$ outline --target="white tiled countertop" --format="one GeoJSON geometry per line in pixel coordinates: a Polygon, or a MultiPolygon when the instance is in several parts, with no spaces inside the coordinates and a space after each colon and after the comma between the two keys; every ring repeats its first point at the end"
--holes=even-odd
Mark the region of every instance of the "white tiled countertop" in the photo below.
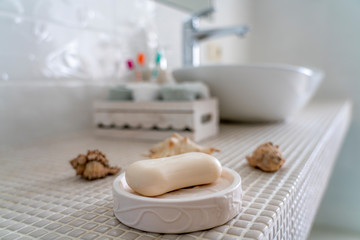
{"type": "Polygon", "coordinates": [[[243,207],[241,213],[224,225],[205,231],[179,235],[166,235],[143,232],[124,226],[114,216],[112,210],[112,183],[114,176],[94,181],[87,181],[77,177],[68,161],[89,149],[99,149],[107,155],[112,165],[118,165],[124,168],[134,161],[142,159],[141,155],[154,143],[117,140],[96,139],[91,132],[75,134],[69,136],[15,148],[0,148],[0,239],[7,239],[190,239],[306,239],[321,199],[350,120],[351,106],[347,101],[311,103],[291,121],[281,123],[263,124],[221,124],[220,133],[217,137],[200,142],[204,145],[220,148],[221,152],[214,155],[226,166],[238,172],[242,176],[243,198],[243,207]],[[267,141],[271,141],[280,146],[286,161],[283,167],[277,173],[265,173],[250,167],[245,159],[258,145],[267,141]]]}

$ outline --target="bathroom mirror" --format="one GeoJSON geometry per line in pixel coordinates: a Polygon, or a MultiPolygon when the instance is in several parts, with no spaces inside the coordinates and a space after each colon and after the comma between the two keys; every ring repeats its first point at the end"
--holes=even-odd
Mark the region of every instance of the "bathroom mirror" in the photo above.
{"type": "Polygon", "coordinates": [[[212,6],[213,6],[212,0],[154,0],[157,2],[162,3],[171,7],[190,13],[198,12],[198,11],[206,9],[212,6]]]}

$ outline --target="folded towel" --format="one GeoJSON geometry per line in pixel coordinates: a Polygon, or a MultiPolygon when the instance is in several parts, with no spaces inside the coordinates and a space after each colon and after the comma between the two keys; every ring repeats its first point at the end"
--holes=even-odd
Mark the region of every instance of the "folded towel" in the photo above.
{"type": "Polygon", "coordinates": [[[160,91],[160,95],[162,100],[165,101],[193,101],[197,98],[196,97],[197,94],[195,90],[181,85],[171,84],[172,85],[167,85],[162,87],[160,91]]]}
{"type": "Polygon", "coordinates": [[[131,101],[132,99],[132,90],[123,85],[121,85],[114,88],[109,89],[108,100],[113,101],[131,101]]]}
{"type": "Polygon", "coordinates": [[[167,101],[193,101],[197,99],[206,99],[210,97],[209,90],[207,86],[203,83],[199,82],[194,82],[196,83],[190,83],[170,84],[164,85],[161,89],[160,93],[162,100],[167,101]]]}

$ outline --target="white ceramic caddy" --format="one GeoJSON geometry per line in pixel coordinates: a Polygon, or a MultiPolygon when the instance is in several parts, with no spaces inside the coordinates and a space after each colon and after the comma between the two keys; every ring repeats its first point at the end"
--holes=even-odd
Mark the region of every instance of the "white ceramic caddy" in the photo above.
{"type": "Polygon", "coordinates": [[[124,173],[118,176],[113,183],[114,213],[117,218],[124,224],[130,227],[149,232],[164,233],[183,233],[203,230],[224,224],[240,213],[242,200],[241,178],[238,173],[231,169],[224,167],[220,178],[213,183],[204,185],[181,189],[164,194],[157,197],[146,197],[138,194],[131,189],[126,182],[124,173]]]}
{"type": "Polygon", "coordinates": [[[324,76],[323,72],[319,70],[296,66],[275,64],[251,64],[247,65],[215,65],[181,68],[173,71],[174,78],[179,82],[194,81],[198,81],[203,82],[209,86],[211,94],[219,99],[220,118],[224,120],[241,121],[276,121],[288,119],[301,109],[312,98],[324,76]]]}

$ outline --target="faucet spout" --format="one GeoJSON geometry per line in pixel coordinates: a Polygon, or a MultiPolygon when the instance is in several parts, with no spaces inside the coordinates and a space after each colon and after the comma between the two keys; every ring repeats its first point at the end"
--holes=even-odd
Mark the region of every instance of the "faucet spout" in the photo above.
{"type": "Polygon", "coordinates": [[[198,30],[193,33],[193,36],[199,41],[212,38],[225,36],[233,34],[243,37],[244,37],[247,32],[249,31],[249,27],[244,25],[238,25],[240,26],[229,27],[212,29],[208,29],[198,30]]]}
{"type": "Polygon", "coordinates": [[[249,31],[249,27],[244,25],[229,27],[210,29],[199,29],[199,17],[209,15],[214,12],[215,9],[213,7],[201,11],[193,15],[190,19],[186,20],[183,24],[183,66],[198,66],[200,63],[200,55],[199,42],[208,39],[234,34],[240,36],[244,36],[249,31]]]}

